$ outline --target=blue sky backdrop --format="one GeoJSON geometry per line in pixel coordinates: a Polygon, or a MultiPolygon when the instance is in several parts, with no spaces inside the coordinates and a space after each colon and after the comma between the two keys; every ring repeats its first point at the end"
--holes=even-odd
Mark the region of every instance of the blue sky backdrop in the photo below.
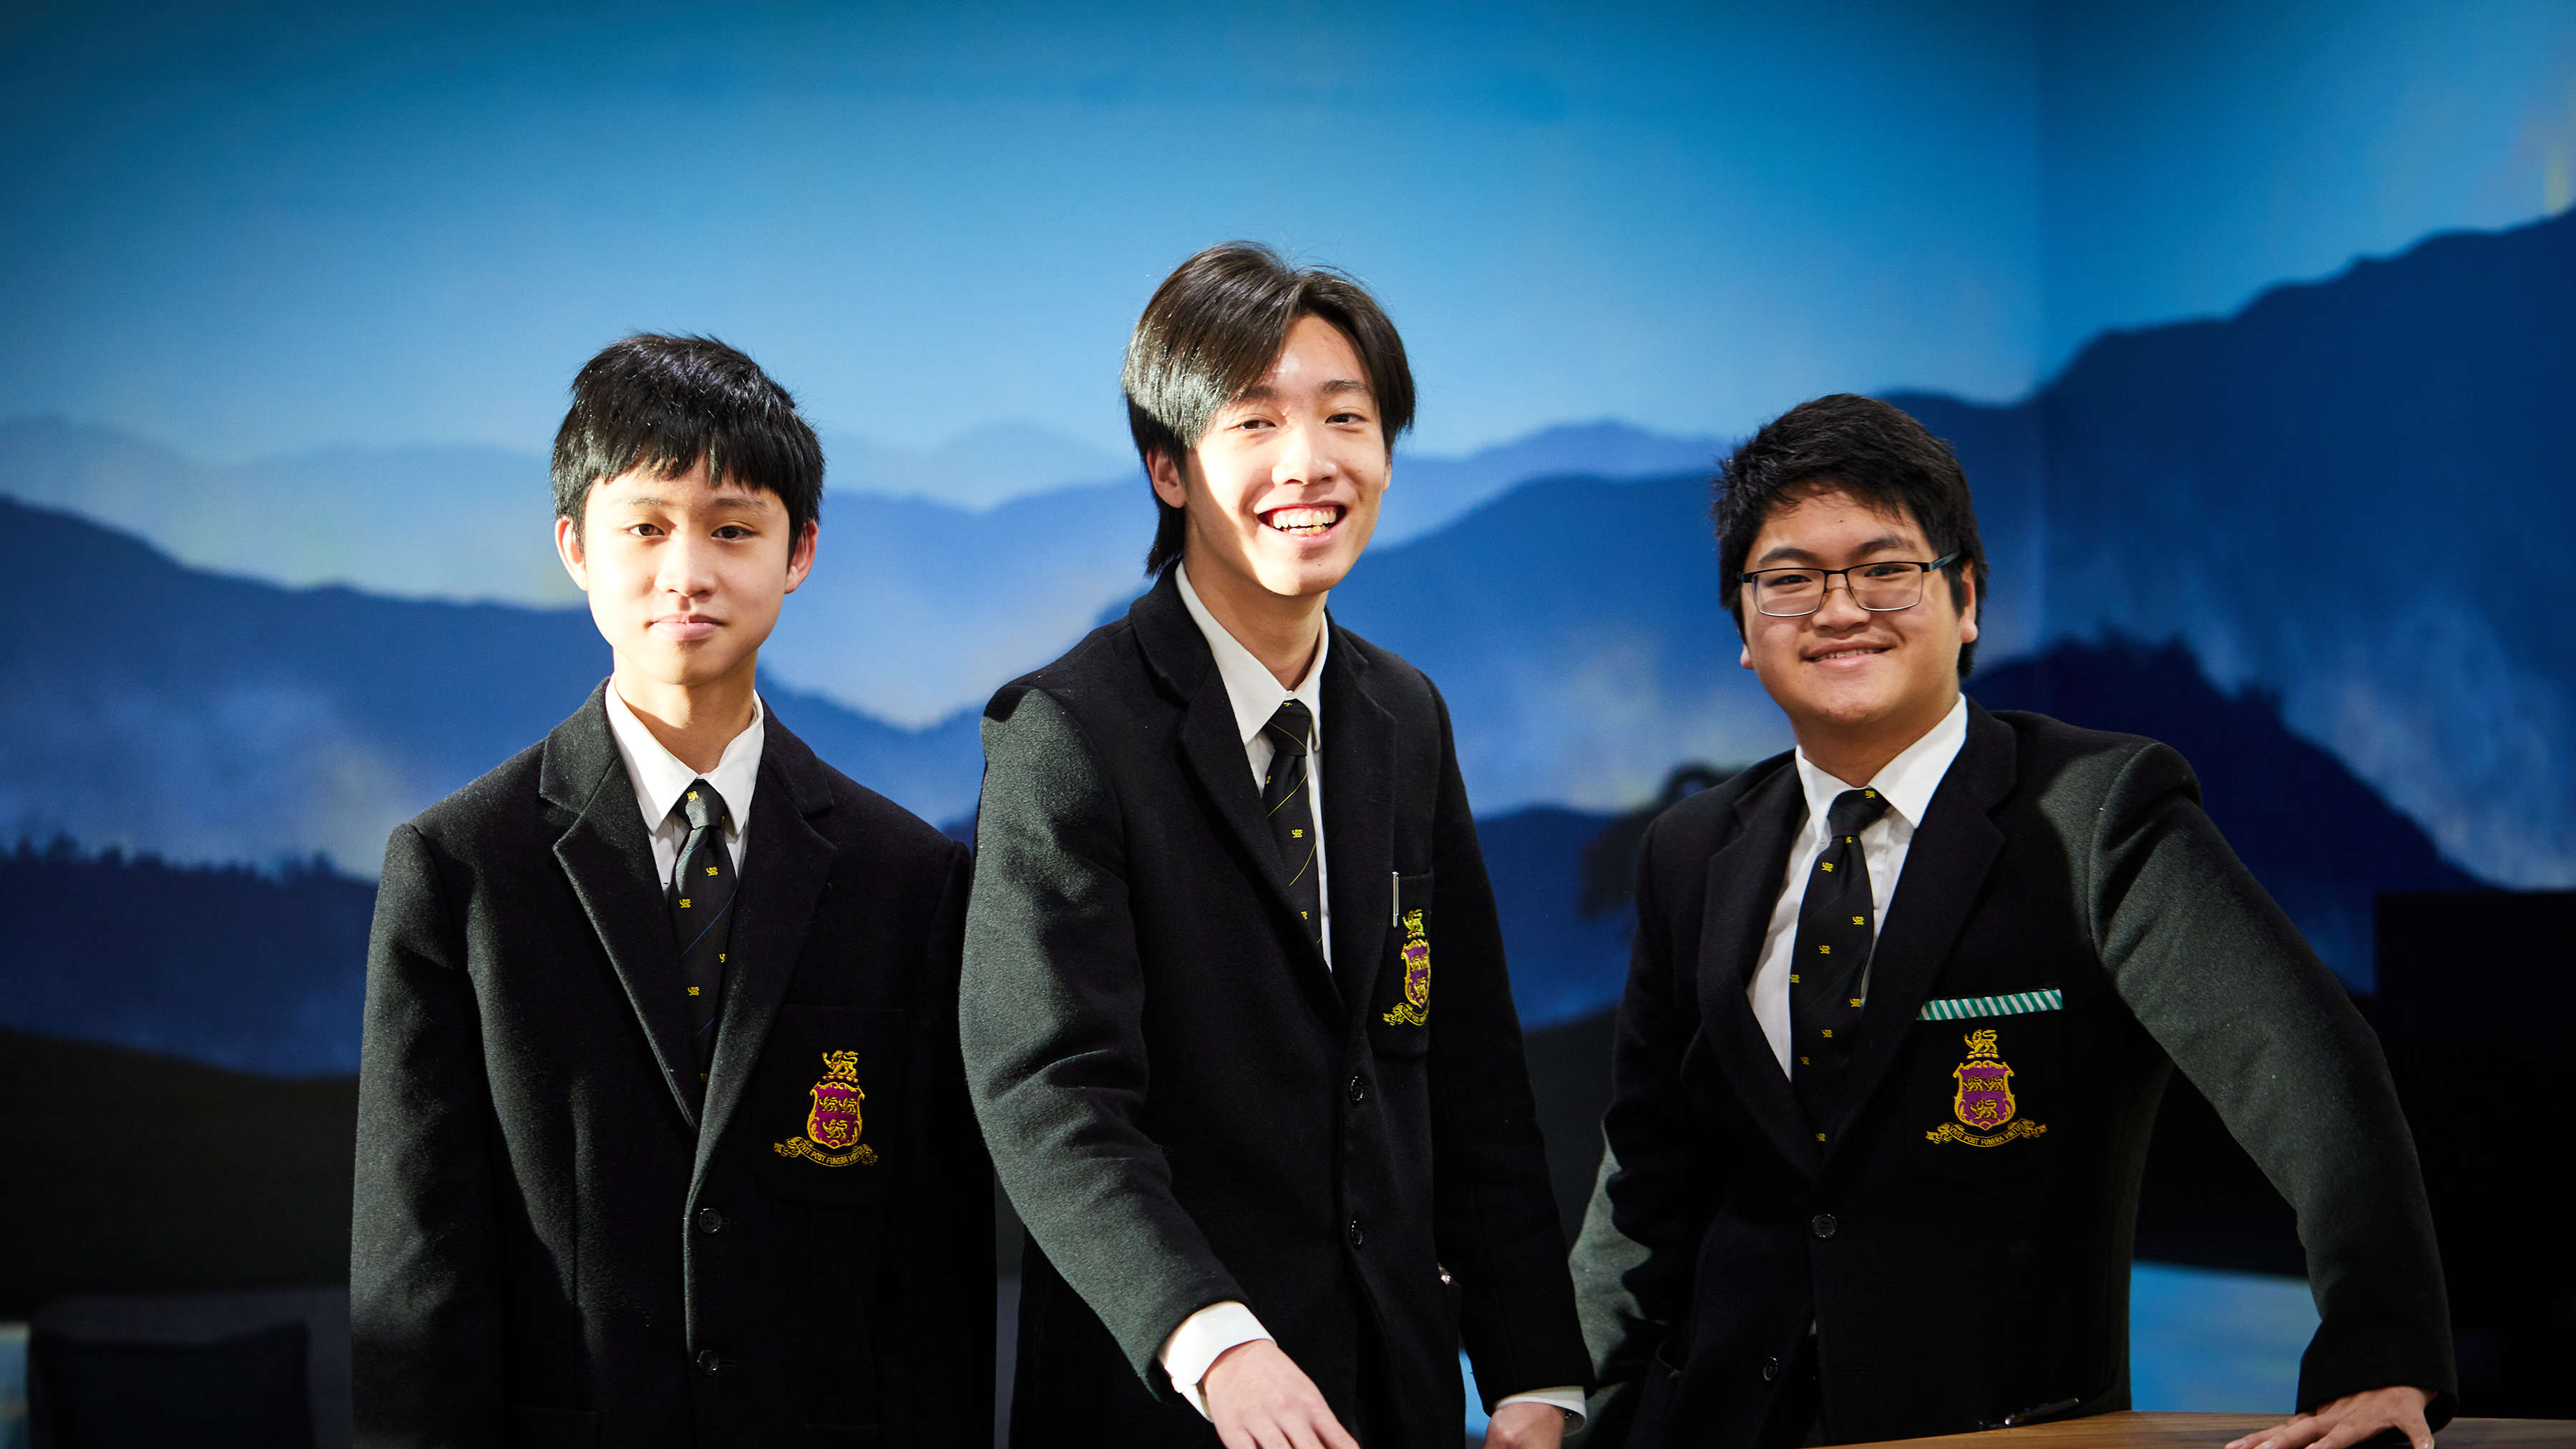
{"type": "Polygon", "coordinates": [[[1157,278],[1198,245],[1242,234],[1355,269],[1380,289],[1406,331],[1425,390],[1419,446],[1458,453],[1560,422],[1614,416],[1670,433],[1727,435],[1818,391],[1920,387],[1991,401],[2025,394],[2098,330],[2229,310],[2274,281],[2323,274],[2444,227],[2507,225],[2564,205],[2576,119],[2576,12],[2553,0],[2506,0],[2473,13],[2385,3],[2135,7],[1969,3],[1759,4],[1583,7],[815,6],[40,6],[9,23],[0,129],[0,414],[54,413],[115,427],[215,463],[342,444],[484,443],[533,453],[548,441],[571,370],[605,339],[642,327],[711,331],[750,349],[797,390],[823,429],[919,449],[996,422],[1031,422],[1114,459],[1124,441],[1114,373],[1128,325],[1157,278]]]}

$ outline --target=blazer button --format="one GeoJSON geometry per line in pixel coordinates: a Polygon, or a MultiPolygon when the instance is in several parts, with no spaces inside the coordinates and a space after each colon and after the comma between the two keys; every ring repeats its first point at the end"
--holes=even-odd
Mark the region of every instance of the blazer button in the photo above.
{"type": "Polygon", "coordinates": [[[724,1217],[718,1209],[711,1207],[706,1207],[699,1210],[695,1220],[698,1231],[707,1235],[719,1233],[724,1227],[724,1217]]]}
{"type": "Polygon", "coordinates": [[[696,1359],[696,1366],[704,1373],[711,1376],[719,1374],[726,1364],[713,1349],[702,1350],[696,1359]]]}
{"type": "Polygon", "coordinates": [[[1814,1216],[1810,1224],[1813,1234],[1820,1239],[1829,1239],[1835,1236],[1838,1229],[1837,1219],[1831,1213],[1822,1213],[1814,1216]]]}
{"type": "Polygon", "coordinates": [[[1348,1101],[1355,1106],[1364,1103],[1368,1094],[1367,1084],[1362,1076],[1355,1074],[1350,1079],[1348,1086],[1348,1101]]]}
{"type": "Polygon", "coordinates": [[[1761,1375],[1766,1383],[1776,1382],[1783,1371],[1782,1361],[1777,1357],[1772,1357],[1766,1361],[1761,1370],[1761,1375]]]}
{"type": "Polygon", "coordinates": [[[1364,1245],[1365,1236],[1361,1222],[1355,1218],[1349,1222],[1346,1232],[1346,1236],[1350,1246],[1356,1249],[1364,1245]]]}

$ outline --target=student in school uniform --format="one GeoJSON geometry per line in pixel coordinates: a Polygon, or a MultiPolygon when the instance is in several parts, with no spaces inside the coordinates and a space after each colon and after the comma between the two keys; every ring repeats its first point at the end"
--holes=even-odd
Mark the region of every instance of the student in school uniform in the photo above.
{"type": "Polygon", "coordinates": [[[1371,296],[1351,279],[1236,243],[1198,254],[1161,284],[1133,333],[1124,375],[1132,429],[1160,508],[1149,593],[1058,661],[1003,688],[988,707],[975,895],[967,930],[963,1030],[975,1100],[1003,1182],[1032,1235],[1023,1282],[1013,1438],[1021,1446],[1454,1449],[1462,1435],[1461,1338],[1493,1418],[1491,1445],[1553,1445],[1581,1401],[1584,1361],[1494,911],[1442,698],[1422,673],[1330,620],[1325,600],[1367,545],[1414,396],[1400,338],[1371,296]]]}
{"type": "Polygon", "coordinates": [[[2295,1418],[2229,1449],[2342,1448],[2394,1427],[2423,1449],[2451,1410],[2456,1386],[2443,1281],[2416,1156],[2378,1044],[2339,985],[2225,844],[2180,756],[2152,740],[2078,729],[2038,714],[1986,711],[1964,696],[1989,578],[1966,477],[1948,448],[1890,404],[1848,394],[1806,402],[1765,426],[1724,464],[1714,518],[1742,659],[1782,710],[1798,744],[1658,816],[1642,847],[1634,956],[1617,1029],[1607,1155],[1574,1260],[1601,1396],[1590,1443],[1751,1449],[1942,1435],[2128,1407],[2127,1296],[2138,1187],[2158,1097],[2177,1067],[2199,1087],[2297,1212],[2322,1323],[2302,1362],[2295,1418]]]}
{"type": "Polygon", "coordinates": [[[967,1445],[990,1439],[993,1312],[990,1177],[965,1092],[953,1013],[969,861],[962,847],[818,759],[755,692],[758,649],[815,559],[823,458],[788,394],[741,353],[709,339],[640,335],[611,345],[580,370],[553,457],[557,546],[613,655],[613,675],[542,741],[398,828],[389,842],[371,943],[360,1086],[352,1286],[357,1436],[366,1445],[967,1445]]]}

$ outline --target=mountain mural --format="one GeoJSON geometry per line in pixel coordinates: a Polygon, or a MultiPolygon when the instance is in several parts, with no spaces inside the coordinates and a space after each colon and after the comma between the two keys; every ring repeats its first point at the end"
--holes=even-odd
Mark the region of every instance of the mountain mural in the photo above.
{"type": "MultiPolygon", "coordinates": [[[[825,438],[829,471],[821,565],[764,658],[779,679],[903,728],[923,728],[980,703],[1003,681],[1070,646],[1102,609],[1135,589],[1155,519],[1149,492],[1132,463],[1037,428],[994,426],[921,452],[845,436],[825,438]]],[[[561,607],[580,600],[553,553],[546,459],[490,447],[329,450],[217,467],[118,432],[48,417],[0,422],[1,496],[68,511],[146,539],[185,565],[299,588],[338,584],[386,597],[561,607]]],[[[1403,451],[1378,538],[1389,545],[1431,532],[1529,478],[1568,471],[1618,478],[1705,467],[1721,445],[1604,422],[1550,428],[1455,459],[1403,451]]]]}
{"type": "Polygon", "coordinates": [[[2045,570],[2025,582],[2046,635],[2179,638],[2222,688],[2254,685],[2276,694],[2289,727],[2329,749],[2428,832],[2445,855],[2488,879],[2525,888],[2576,885],[2576,637],[2552,612],[2576,578],[2576,473],[2564,429],[2576,372],[2576,211],[2511,231],[2437,236],[2388,261],[2363,261],[2328,282],[2274,289],[2231,318],[2108,335],[2038,395],[2015,408],[1982,409],[1930,398],[1898,399],[1958,445],[1979,487],[2036,463],[2045,480],[2045,570]]]}
{"type": "MultiPolygon", "coordinates": [[[[149,1050],[276,1076],[353,1071],[372,884],[313,861],[289,862],[274,870],[184,865],[111,851],[89,855],[60,840],[0,851],[0,918],[15,922],[0,964],[0,1028],[149,1050]]],[[[2442,860],[2421,828],[2392,810],[2329,753],[2289,733],[2268,696],[2219,693],[2178,646],[2064,643],[2041,657],[1978,674],[1972,691],[1992,708],[2036,708],[2088,726],[2154,734],[2194,760],[2208,808],[2242,857],[2327,960],[2359,991],[2373,989],[2372,906],[2379,891],[2474,890],[2480,883],[2442,860]]],[[[1516,1002],[1526,1028],[1536,1032],[1590,1018],[1616,1005],[1624,979],[1631,925],[1625,897],[1639,831],[1614,829],[1621,817],[1549,806],[1480,816],[1477,830],[1500,910],[1516,1002]]],[[[882,741],[806,731],[828,759],[859,766],[882,741]]]]}
{"type": "MultiPolygon", "coordinates": [[[[2576,881],[2576,638],[2536,622],[2571,574],[2558,542],[2576,532],[2576,494],[2544,421],[2568,391],[2576,313],[2576,216],[2505,233],[2440,238],[2322,284],[2276,290],[2234,318],[2105,337],[2037,397],[2010,409],[1903,398],[1963,454],[1995,565],[1982,652],[1990,675],[2064,641],[2174,640],[2222,703],[2254,696],[2423,830],[2436,857],[2480,880],[2525,887],[2576,881]]],[[[542,734],[606,668],[605,652],[578,609],[405,600],[339,587],[289,588],[192,567],[70,514],[1,503],[48,612],[0,648],[15,687],[0,702],[0,839],[54,834],[192,861],[272,861],[324,851],[356,871],[371,868],[385,828],[542,734]]],[[[1609,424],[1553,430],[1464,460],[1401,458],[1396,493],[1448,521],[1406,539],[1397,528],[1334,597],[1336,617],[1421,664],[1449,697],[1471,793],[1487,819],[1544,807],[1613,814],[1650,795],[1677,761],[1743,762],[1786,746],[1785,727],[1737,656],[1704,514],[1707,440],[1658,440],[1609,424]],[[1589,456],[1599,468],[1506,483],[1515,474],[1589,456]],[[1634,482],[1601,475],[1684,460],[1690,468],[1634,482]]],[[[828,500],[824,559],[763,659],[780,715],[854,773],[935,820],[966,812],[979,776],[972,713],[993,684],[1054,654],[1134,591],[1150,505],[1132,482],[1024,496],[980,512],[853,492],[828,500]]],[[[139,514],[160,506],[137,479],[166,454],[76,469],[128,443],[55,423],[0,430],[17,491],[69,493],[84,512],[139,514]]],[[[192,474],[201,559],[260,532],[250,520],[332,492],[315,472],[294,483],[192,474]]],[[[474,514],[536,489],[487,456],[477,482],[425,470],[391,492],[420,519],[474,514]]],[[[466,531],[419,545],[471,554],[466,531]]],[[[2166,656],[2115,648],[2151,676],[2166,656]]]]}
{"type": "MultiPolygon", "coordinates": [[[[46,621],[0,640],[0,670],[12,683],[0,700],[0,840],[65,834],[91,847],[114,846],[194,862],[269,862],[321,853],[372,875],[390,827],[543,736],[608,672],[609,655],[585,612],[390,600],[339,588],[292,590],[185,569],[138,541],[67,515],[0,500],[0,523],[19,544],[46,621]]],[[[827,755],[930,819],[948,818],[971,807],[981,759],[971,716],[925,731],[906,731],[774,683],[764,689],[779,717],[827,755]]]]}

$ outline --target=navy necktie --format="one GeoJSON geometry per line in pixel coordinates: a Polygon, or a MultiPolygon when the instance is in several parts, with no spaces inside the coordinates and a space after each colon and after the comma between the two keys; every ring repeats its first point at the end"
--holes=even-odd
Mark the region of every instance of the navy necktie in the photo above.
{"type": "Polygon", "coordinates": [[[1859,835],[1887,809],[1886,799],[1873,789],[1855,789],[1838,795],[1828,810],[1826,842],[1809,873],[1800,908],[1790,969],[1791,1077],[1795,1092],[1820,1143],[1831,1132],[1837,1080],[1862,1015],[1862,979],[1875,942],[1873,889],[1859,835]]]}
{"type": "Polygon", "coordinates": [[[728,811],[720,795],[704,779],[693,780],[672,812],[687,826],[668,896],[689,1010],[700,1084],[704,1082],[712,1058],[738,877],[722,835],[728,811]]]}

